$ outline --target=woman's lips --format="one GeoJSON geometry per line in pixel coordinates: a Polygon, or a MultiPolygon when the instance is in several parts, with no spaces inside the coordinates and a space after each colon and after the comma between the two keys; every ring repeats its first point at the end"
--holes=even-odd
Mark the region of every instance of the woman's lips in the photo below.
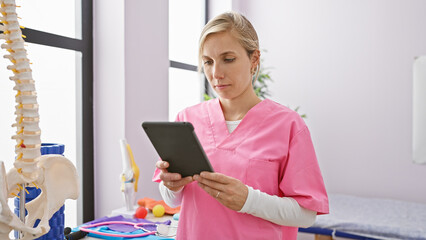
{"type": "Polygon", "coordinates": [[[222,90],[228,87],[229,86],[231,85],[229,84],[222,84],[220,85],[215,85],[215,88],[219,90],[222,90]]]}

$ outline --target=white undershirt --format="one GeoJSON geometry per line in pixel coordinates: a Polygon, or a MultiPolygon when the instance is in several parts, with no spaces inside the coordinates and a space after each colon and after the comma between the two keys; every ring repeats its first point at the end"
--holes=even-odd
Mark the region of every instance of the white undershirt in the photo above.
{"type": "Polygon", "coordinates": [[[242,120],[239,120],[235,121],[226,121],[226,123],[229,133],[232,133],[237,127],[241,121],[242,120]]]}
{"type": "MultiPolygon", "coordinates": [[[[245,203],[239,213],[247,213],[280,225],[298,227],[311,227],[315,221],[317,212],[301,207],[296,200],[290,197],[280,197],[272,195],[256,190],[249,186],[247,186],[248,190],[248,195],[245,203]]],[[[182,200],[182,190],[175,192],[170,190],[161,182],[159,185],[160,192],[165,202],[172,207],[176,207],[180,205],[182,200]]],[[[232,133],[241,121],[242,120],[236,121],[226,121],[229,132],[232,133]]]]}

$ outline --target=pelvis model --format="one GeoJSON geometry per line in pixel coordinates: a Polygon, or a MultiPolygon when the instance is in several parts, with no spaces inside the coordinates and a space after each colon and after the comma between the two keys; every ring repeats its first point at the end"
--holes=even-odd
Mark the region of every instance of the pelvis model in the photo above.
{"type": "MultiPolygon", "coordinates": [[[[11,126],[16,127],[16,135],[11,137],[17,142],[15,149],[16,157],[13,168],[6,173],[4,163],[0,161],[0,239],[9,239],[9,231],[16,230],[21,232],[21,239],[34,239],[46,234],[50,229],[48,221],[55,212],[60,209],[66,199],[78,199],[78,178],[75,166],[67,159],[61,155],[41,155],[40,150],[41,146],[37,97],[35,89],[35,82],[32,78],[32,72],[24,43],[23,37],[16,12],[15,0],[0,0],[1,23],[0,28],[3,32],[0,36],[6,42],[0,46],[10,52],[3,56],[13,64],[7,67],[14,74],[9,78],[15,82],[16,98],[16,122],[11,126]],[[8,198],[16,197],[20,191],[28,186],[41,188],[42,192],[38,197],[25,205],[28,215],[23,219],[18,218],[10,209],[8,205],[8,198]],[[34,228],[36,219],[40,219],[40,223],[34,228]]],[[[25,201],[21,197],[20,201],[25,201]]]]}

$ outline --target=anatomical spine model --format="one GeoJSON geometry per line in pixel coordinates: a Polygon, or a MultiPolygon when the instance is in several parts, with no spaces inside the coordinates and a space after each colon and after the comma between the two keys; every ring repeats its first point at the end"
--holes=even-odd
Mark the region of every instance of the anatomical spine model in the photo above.
{"type": "Polygon", "coordinates": [[[0,28],[3,32],[0,37],[7,42],[0,46],[10,52],[3,57],[9,59],[13,64],[7,67],[14,73],[10,79],[15,82],[16,98],[16,122],[11,126],[16,127],[16,134],[12,138],[16,140],[15,152],[16,158],[13,168],[6,173],[4,163],[0,161],[0,239],[9,239],[9,234],[13,229],[21,232],[21,239],[34,239],[46,234],[50,229],[48,221],[52,216],[64,203],[66,199],[78,199],[78,179],[75,167],[68,159],[60,155],[41,155],[40,150],[41,146],[37,97],[29,61],[17,15],[15,0],[0,0],[1,23],[0,28]],[[41,188],[42,192],[38,197],[25,205],[28,212],[25,221],[21,221],[8,207],[8,198],[16,197],[22,188],[28,186],[41,188]],[[33,227],[37,218],[41,221],[36,228],[33,227]]]}

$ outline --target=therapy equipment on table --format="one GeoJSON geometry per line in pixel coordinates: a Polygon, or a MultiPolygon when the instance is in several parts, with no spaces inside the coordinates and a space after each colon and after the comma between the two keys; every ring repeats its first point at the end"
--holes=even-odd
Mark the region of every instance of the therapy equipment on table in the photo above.
{"type": "Polygon", "coordinates": [[[157,204],[159,205],[154,206],[152,210],[153,215],[156,217],[162,217],[164,215],[165,211],[165,209],[163,205],[157,204]]]}
{"type": "Polygon", "coordinates": [[[150,210],[154,210],[152,209],[157,205],[162,205],[164,208],[164,213],[172,215],[180,212],[181,207],[180,206],[173,208],[167,205],[164,201],[165,200],[156,200],[151,198],[145,197],[143,198],[138,200],[137,202],[139,206],[144,207],[150,210]]]}
{"type": "Polygon", "coordinates": [[[168,220],[163,222],[154,222],[144,219],[132,219],[121,216],[115,216],[113,217],[104,217],[87,223],[77,228],[73,229],[74,232],[88,232],[90,237],[114,240],[135,240],[137,239],[154,240],[172,239],[176,234],[176,226],[171,225],[172,221],[168,220]]]}
{"type": "Polygon", "coordinates": [[[129,145],[125,139],[120,139],[120,144],[122,156],[123,170],[121,177],[121,190],[123,193],[125,202],[126,210],[129,211],[134,211],[135,199],[135,192],[137,192],[138,186],[139,173],[139,169],[135,162],[132,151],[129,145]]]}
{"type": "Polygon", "coordinates": [[[122,221],[107,221],[109,222],[104,222],[93,224],[82,226],[80,227],[80,231],[97,234],[100,235],[104,236],[117,237],[122,237],[126,238],[130,237],[134,238],[138,237],[142,237],[150,235],[156,235],[158,230],[156,231],[150,231],[144,228],[144,226],[157,226],[157,224],[153,223],[137,223],[122,221]],[[118,224],[131,225],[136,229],[140,229],[144,231],[144,233],[133,234],[129,234],[113,233],[102,232],[98,230],[90,229],[88,228],[92,228],[102,226],[109,225],[112,224],[118,224]]]}
{"type": "Polygon", "coordinates": [[[417,203],[381,198],[369,198],[338,194],[329,194],[330,214],[317,216],[316,221],[312,227],[308,228],[299,228],[299,232],[303,232],[310,233],[355,239],[403,239],[407,240],[411,239],[422,240],[426,240],[426,204],[417,203]]]}
{"type": "Polygon", "coordinates": [[[148,212],[146,208],[144,207],[138,207],[138,208],[135,213],[134,216],[136,218],[145,218],[147,216],[148,212]]]}

